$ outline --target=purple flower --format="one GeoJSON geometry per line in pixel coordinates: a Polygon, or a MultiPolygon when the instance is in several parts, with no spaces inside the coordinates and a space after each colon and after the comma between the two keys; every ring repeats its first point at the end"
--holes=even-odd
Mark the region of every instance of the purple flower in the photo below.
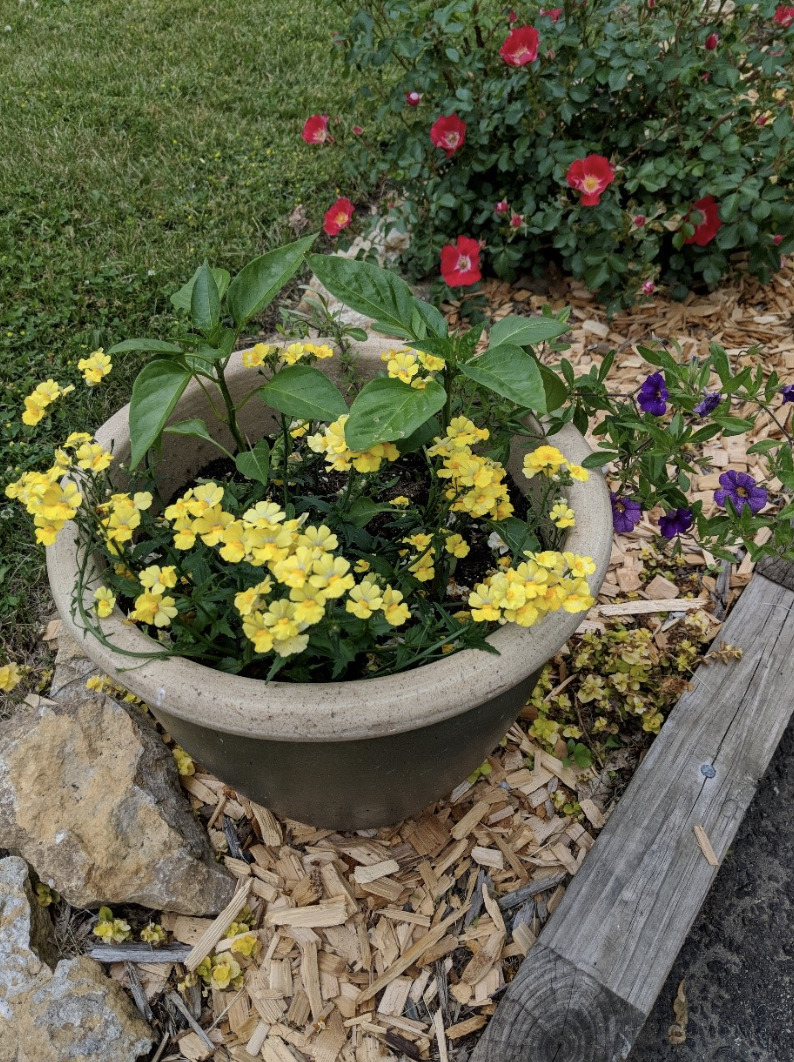
{"type": "Polygon", "coordinates": [[[627,498],[620,498],[612,491],[610,495],[612,509],[614,530],[619,533],[627,533],[632,531],[636,524],[640,522],[642,515],[642,510],[640,504],[627,498]]]}
{"type": "Polygon", "coordinates": [[[723,399],[723,395],[719,392],[704,392],[701,402],[694,407],[694,412],[701,416],[707,416],[716,409],[723,399]]]}
{"type": "Polygon", "coordinates": [[[656,416],[663,416],[666,410],[666,401],[669,397],[669,393],[666,387],[664,378],[661,373],[655,373],[648,376],[642,385],[637,400],[641,409],[656,416]]]}
{"type": "Polygon", "coordinates": [[[794,403],[794,384],[783,385],[780,391],[781,396],[784,403],[790,402],[794,403]]]}
{"type": "Polygon", "coordinates": [[[691,528],[693,522],[693,518],[691,510],[684,508],[679,508],[659,518],[659,525],[661,533],[666,539],[673,539],[676,535],[683,534],[691,528]]]}
{"type": "Polygon", "coordinates": [[[730,500],[738,513],[742,513],[745,506],[749,506],[752,513],[757,513],[764,507],[767,501],[767,490],[756,485],[754,479],[747,473],[730,470],[720,475],[719,480],[722,488],[715,491],[714,498],[718,505],[726,508],[726,501],[730,500]]]}

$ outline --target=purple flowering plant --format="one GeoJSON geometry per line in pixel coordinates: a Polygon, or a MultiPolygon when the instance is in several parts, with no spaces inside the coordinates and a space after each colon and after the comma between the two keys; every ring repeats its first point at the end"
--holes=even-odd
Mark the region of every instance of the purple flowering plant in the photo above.
{"type": "Polygon", "coordinates": [[[794,557],[794,437],[788,405],[794,403],[794,384],[783,384],[775,372],[765,372],[758,347],[731,357],[719,344],[712,343],[707,358],[684,358],[677,344],[638,348],[652,370],[634,394],[618,394],[610,385],[609,374],[614,358],[614,351],[579,378],[563,357],[560,366],[570,402],[551,416],[551,431],[568,420],[598,438],[598,450],[583,463],[588,467],[603,469],[610,486],[615,532],[628,533],[650,512],[661,537],[680,545],[681,536],[692,535],[716,557],[735,560],[736,550],[747,550],[754,560],[765,554],[794,557]],[[749,446],[747,452],[760,458],[750,473],[743,467],[720,469],[719,486],[708,498],[696,490],[698,476],[715,471],[706,447],[722,439],[751,433],[760,417],[766,425],[765,437],[749,446]]]}

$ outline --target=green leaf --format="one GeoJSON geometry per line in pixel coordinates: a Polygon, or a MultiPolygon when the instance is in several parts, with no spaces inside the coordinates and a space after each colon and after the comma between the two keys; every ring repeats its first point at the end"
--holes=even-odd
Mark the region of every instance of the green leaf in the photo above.
{"type": "Polygon", "coordinates": [[[434,306],[419,299],[415,299],[415,303],[416,309],[427,328],[434,337],[443,338],[448,335],[448,324],[442,313],[434,306]]]}
{"type": "Polygon", "coordinates": [[[549,317],[536,317],[530,318],[512,315],[497,322],[490,331],[489,346],[494,347],[507,343],[519,346],[533,346],[545,341],[553,339],[570,330],[570,325],[549,317]]]}
{"type": "Polygon", "coordinates": [[[208,263],[205,261],[198,271],[196,276],[191,295],[191,316],[194,326],[202,333],[209,333],[218,325],[220,316],[220,299],[218,288],[208,263]]]}
{"type": "Polygon", "coordinates": [[[397,445],[400,453],[404,454],[413,452],[428,444],[433,439],[440,434],[440,423],[437,417],[430,417],[407,437],[398,441],[397,445]]]}
{"type": "Polygon", "coordinates": [[[567,390],[564,383],[557,374],[552,369],[545,365],[539,364],[539,368],[546,397],[546,411],[551,412],[561,407],[565,402],[567,398],[567,390]]]}
{"type": "Polygon", "coordinates": [[[501,537],[514,557],[521,558],[527,550],[534,551],[540,547],[537,537],[530,530],[525,521],[515,517],[509,517],[505,520],[489,522],[489,526],[501,537]]]}
{"type": "Polygon", "coordinates": [[[154,339],[142,338],[123,341],[110,348],[107,352],[110,355],[129,352],[145,352],[169,354],[182,354],[182,347],[176,344],[154,339]]]}
{"type": "Polygon", "coordinates": [[[342,394],[324,373],[311,366],[296,364],[280,369],[259,392],[266,404],[286,415],[304,420],[333,421],[349,410],[342,394]]]}
{"type": "Polygon", "coordinates": [[[394,513],[394,507],[388,504],[380,504],[363,497],[355,500],[342,514],[345,521],[358,528],[363,528],[377,513],[388,512],[394,513]]]}
{"type": "Polygon", "coordinates": [[[270,448],[266,440],[262,439],[256,444],[252,450],[238,453],[235,459],[235,464],[238,471],[247,478],[266,485],[269,483],[270,448]]]}
{"type": "Polygon", "coordinates": [[[368,263],[339,257],[313,254],[306,259],[312,271],[325,287],[348,307],[373,319],[377,323],[404,335],[420,339],[424,337],[426,320],[423,311],[419,310],[421,328],[413,331],[411,325],[413,313],[418,309],[419,300],[415,299],[407,283],[393,273],[368,263]]]}
{"type": "Polygon", "coordinates": [[[726,352],[723,347],[716,343],[711,343],[710,347],[711,361],[714,368],[723,384],[726,384],[730,379],[731,374],[730,365],[726,352]]]}
{"type": "Polygon", "coordinates": [[[133,386],[129,415],[129,423],[131,442],[131,453],[130,470],[134,469],[160,436],[165,425],[191,377],[191,373],[184,367],[169,359],[157,358],[145,365],[138,375],[133,386]]]}
{"type": "Polygon", "coordinates": [[[164,433],[182,435],[200,438],[214,443],[215,441],[208,431],[206,424],[202,418],[192,418],[167,426],[163,429],[164,433]]]}
{"type": "Polygon", "coordinates": [[[345,426],[345,435],[348,446],[354,450],[363,450],[382,442],[406,439],[429,418],[443,407],[446,401],[446,391],[437,381],[429,380],[424,388],[414,388],[395,378],[379,378],[371,381],[363,387],[350,408],[350,416],[345,426]]]}
{"type": "MultiPolygon", "coordinates": [[[[187,283],[169,298],[174,308],[190,311],[193,288],[197,278],[203,267],[199,267],[187,283]]],[[[211,272],[216,284],[219,296],[222,299],[229,285],[230,275],[227,270],[213,267],[211,272]]]]}
{"type": "Polygon", "coordinates": [[[312,235],[262,255],[244,266],[231,282],[227,294],[227,306],[236,324],[240,327],[266,307],[278,293],[299,270],[304,261],[304,257],[317,236],[312,235]]]}
{"type": "Polygon", "coordinates": [[[519,346],[506,343],[490,349],[473,361],[460,365],[461,372],[469,378],[522,407],[542,413],[547,412],[546,393],[537,361],[519,346]]]}

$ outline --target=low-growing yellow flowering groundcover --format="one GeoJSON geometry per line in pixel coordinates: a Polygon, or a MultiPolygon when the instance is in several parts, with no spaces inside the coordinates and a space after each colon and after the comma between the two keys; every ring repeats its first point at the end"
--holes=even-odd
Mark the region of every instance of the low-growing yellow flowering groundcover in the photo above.
{"type": "MultiPolygon", "coordinates": [[[[31,513],[38,543],[52,544],[68,520],[78,524],[82,575],[74,596],[74,610],[98,639],[106,640],[102,621],[117,608],[153,638],[152,653],[182,655],[231,673],[296,681],[362,678],[406,670],[468,646],[494,652],[486,638],[501,623],[533,626],[551,611],[584,612],[594,603],[586,577],[595,571],[592,559],[565,551],[566,530],[587,517],[569,506],[565,487],[588,478],[588,468],[570,463],[553,443],[553,433],[571,420],[583,431],[593,419],[602,449],[583,465],[608,467],[617,531],[630,530],[644,507],[661,504],[660,536],[677,546],[680,535],[694,531],[717,557],[743,547],[754,553],[791,553],[794,473],[784,407],[793,389],[758,368],[733,370],[723,349],[713,345],[709,358],[686,362],[664,348],[642,350],[654,371],[636,395],[612,396],[606,383],[612,356],[578,380],[563,356],[555,370],[540,362],[534,349],[543,342],[561,354],[567,314],[506,318],[490,328],[451,334],[440,312],[415,297],[401,278],[368,263],[310,254],[312,236],[252,260],[234,277],[205,263],[171,300],[184,322],[179,343],[137,338],[91,355],[79,364],[86,386],[97,386],[126,351],[150,353],[134,384],[130,409],[131,457],[123,491],[114,486],[115,458],[85,432],[72,433],[56,451],[48,471],[26,471],[5,490],[31,513]],[[302,337],[279,346],[259,344],[242,356],[251,378],[248,393],[233,401],[225,378],[229,362],[248,324],[306,264],[338,299],[374,320],[374,331],[395,338],[377,378],[357,385],[345,330],[327,319],[334,343],[302,337]],[[691,476],[707,465],[698,446],[715,437],[748,431],[759,412],[778,421],[774,436],[757,446],[768,472],[766,484],[727,470],[711,517],[687,497],[691,476]],[[159,496],[156,472],[163,431],[215,441],[220,462],[172,497],[159,496]],[[218,425],[195,419],[169,424],[178,400],[191,379],[208,392],[218,425]],[[276,411],[280,428],[267,438],[245,438],[239,425],[238,411],[250,401],[276,411]],[[350,379],[347,399],[317,363],[340,358],[350,379]],[[515,442],[523,447],[523,494],[505,470],[515,442]],[[214,439],[219,424],[226,424],[234,441],[233,452],[214,439]],[[765,547],[752,545],[762,526],[773,532],[765,547]],[[101,583],[88,559],[100,558],[101,583]]],[[[25,401],[24,422],[35,426],[73,387],[47,379],[25,401]]]]}

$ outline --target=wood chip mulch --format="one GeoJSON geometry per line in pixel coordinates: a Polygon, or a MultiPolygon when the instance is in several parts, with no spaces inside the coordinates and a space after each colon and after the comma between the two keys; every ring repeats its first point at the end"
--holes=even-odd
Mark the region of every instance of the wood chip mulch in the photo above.
{"type": "MultiPolygon", "coordinates": [[[[582,864],[608,814],[613,797],[604,771],[569,767],[533,742],[522,719],[486,763],[491,773],[466,782],[419,817],[386,829],[345,834],[280,820],[200,770],[182,781],[197,814],[206,822],[213,845],[239,882],[238,897],[216,921],[164,914],[162,921],[174,940],[192,948],[184,962],[116,963],[109,971],[129,985],[133,970],[140,989],[160,1016],[162,1042],[152,1058],[253,1062],[381,1062],[406,1058],[464,1062],[497,1005],[499,996],[582,864]],[[243,970],[243,987],[226,991],[187,989],[178,1007],[173,1002],[175,983],[211,952],[221,953],[233,944],[224,935],[245,904],[251,909],[258,946],[251,958],[235,956],[243,970]],[[583,813],[572,818],[561,810],[560,790],[577,800],[583,813]]],[[[655,337],[679,342],[685,355],[703,356],[715,340],[740,361],[777,369],[784,383],[794,377],[794,272],[788,267],[765,288],[747,276],[713,294],[676,303],[658,297],[609,321],[590,293],[560,278],[536,295],[529,284],[488,283],[486,293],[494,317],[539,311],[543,304],[572,306],[573,342],[567,357],[582,372],[613,348],[619,352],[613,375],[620,390],[634,391],[650,370],[632,348],[655,337]]],[[[696,572],[700,592],[694,601],[663,575],[648,580],[643,547],[657,539],[653,513],[630,535],[616,536],[609,573],[597,603],[580,630],[601,629],[610,617],[660,615],[659,628],[694,607],[714,612],[715,633],[729,601],[751,577],[749,560],[704,575],[713,559],[688,540],[683,545],[689,573],[696,572]]],[[[770,433],[770,424],[760,423],[752,440],[741,435],[708,449],[714,470],[701,476],[695,488],[708,502],[722,468],[753,469],[756,458],[746,456],[747,444],[770,433]]],[[[448,305],[453,324],[464,306],[448,305]]]]}

